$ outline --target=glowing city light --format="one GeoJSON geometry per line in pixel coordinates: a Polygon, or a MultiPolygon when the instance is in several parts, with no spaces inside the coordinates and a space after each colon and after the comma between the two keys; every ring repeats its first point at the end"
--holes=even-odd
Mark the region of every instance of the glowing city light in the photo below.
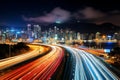
{"type": "Polygon", "coordinates": [[[57,20],[56,23],[59,24],[62,22],[59,20],[57,20]]]}
{"type": "Polygon", "coordinates": [[[9,31],[13,32],[16,30],[13,29],[9,31]]]}
{"type": "Polygon", "coordinates": [[[20,32],[15,32],[18,34],[20,34],[20,32]]]}

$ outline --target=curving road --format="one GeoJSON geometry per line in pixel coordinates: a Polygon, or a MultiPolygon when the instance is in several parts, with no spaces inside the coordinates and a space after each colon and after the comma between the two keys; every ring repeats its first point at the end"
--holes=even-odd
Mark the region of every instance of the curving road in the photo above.
{"type": "Polygon", "coordinates": [[[61,79],[66,80],[70,80],[74,79],[74,75],[76,62],[76,58],[75,55],[74,55],[72,50],[66,47],[64,47],[67,51],[67,56],[68,56],[66,60],[66,65],[64,70],[65,70],[63,74],[63,78],[61,79]]]}
{"type": "Polygon", "coordinates": [[[97,57],[87,52],[86,52],[83,50],[78,49],[65,46],[63,46],[64,48],[74,55],[75,55],[75,58],[74,58],[76,62],[75,61],[76,65],[75,63],[75,68],[73,68],[74,73],[73,71],[74,76],[72,76],[72,78],[68,80],[119,80],[120,78],[115,75],[112,71],[107,68],[106,64],[97,57]]]}
{"type": "Polygon", "coordinates": [[[64,55],[64,50],[63,52],[62,48],[57,47],[53,46],[50,47],[52,47],[52,51],[44,56],[40,58],[38,58],[38,59],[27,64],[17,69],[2,76],[0,76],[0,80],[18,80],[16,79],[23,80],[46,80],[50,79],[50,78],[54,73],[60,64],[64,55]]]}
{"type": "Polygon", "coordinates": [[[28,60],[37,56],[43,53],[44,53],[44,52],[49,50],[47,47],[43,46],[42,46],[28,45],[33,48],[34,48],[34,50],[30,52],[20,55],[8,58],[0,60],[0,70],[7,68],[14,65],[22,62],[28,60]],[[40,51],[42,52],[39,52],[40,51]]]}
{"type": "MultiPolygon", "coordinates": [[[[67,56],[66,63],[64,69],[65,70],[63,74],[63,80],[120,80],[120,78],[111,71],[108,67],[106,63],[99,58],[83,50],[78,49],[62,45],[58,45],[66,49],[68,58],[67,56]]],[[[64,50],[62,48],[55,46],[50,46],[52,50],[47,54],[25,65],[4,75],[2,76],[0,76],[0,80],[47,80],[51,79],[52,76],[60,65],[64,57],[64,50]]]]}

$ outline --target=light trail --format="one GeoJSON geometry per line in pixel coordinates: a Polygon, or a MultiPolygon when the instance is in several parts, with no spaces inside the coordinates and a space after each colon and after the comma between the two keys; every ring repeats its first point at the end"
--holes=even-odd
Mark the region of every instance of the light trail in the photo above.
{"type": "Polygon", "coordinates": [[[34,47],[32,44],[31,46],[35,48],[34,50],[30,52],[20,55],[9,58],[5,59],[4,60],[0,62],[0,70],[7,68],[14,65],[22,62],[28,60],[37,56],[45,52],[45,50],[49,50],[48,49],[42,46],[36,47],[34,47]],[[42,52],[39,52],[40,51],[42,52]]]}
{"type": "Polygon", "coordinates": [[[120,78],[113,73],[112,71],[107,68],[107,66],[103,65],[106,63],[104,63],[97,57],[96,57],[93,55],[87,52],[86,52],[83,50],[78,49],[65,46],[63,46],[64,48],[76,56],[75,57],[74,59],[76,59],[75,72],[72,74],[76,74],[74,76],[74,80],[119,80],[120,78]]]}
{"type": "Polygon", "coordinates": [[[47,54],[42,57],[37,59],[37,60],[31,62],[15,70],[0,77],[0,80],[18,80],[16,79],[23,80],[32,80],[30,79],[34,80],[32,79],[37,80],[46,80],[50,79],[50,78],[54,73],[60,64],[62,60],[64,55],[64,51],[60,48],[59,47],[51,46],[52,48],[51,52],[47,54]]]}
{"type": "MultiPolygon", "coordinates": [[[[65,48],[69,54],[65,67],[63,75],[63,80],[119,80],[120,78],[116,75],[107,67],[105,62],[104,62],[100,59],[94,55],[87,52],[86,51],[62,45],[61,47],[65,48]]],[[[0,76],[0,80],[47,80],[51,79],[52,76],[60,65],[62,61],[64,56],[64,52],[62,48],[55,46],[53,46],[47,45],[52,48],[51,52],[50,52],[42,57],[37,59],[36,60],[29,63],[17,69],[6,74],[2,76],[0,76]]]]}

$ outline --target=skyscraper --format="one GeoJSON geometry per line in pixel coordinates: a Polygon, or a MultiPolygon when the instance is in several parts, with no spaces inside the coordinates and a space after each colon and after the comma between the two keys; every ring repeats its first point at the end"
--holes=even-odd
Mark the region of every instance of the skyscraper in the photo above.
{"type": "Polygon", "coordinates": [[[41,27],[38,25],[34,25],[34,38],[38,39],[39,38],[40,38],[41,31],[41,27]]]}
{"type": "Polygon", "coordinates": [[[32,24],[28,24],[27,26],[27,30],[28,38],[32,37],[31,25],[32,24]]]}

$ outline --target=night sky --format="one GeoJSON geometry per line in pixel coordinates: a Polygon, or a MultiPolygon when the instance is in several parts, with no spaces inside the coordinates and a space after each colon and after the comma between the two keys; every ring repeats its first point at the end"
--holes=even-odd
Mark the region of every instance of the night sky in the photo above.
{"type": "Polygon", "coordinates": [[[30,23],[47,24],[54,23],[57,21],[62,23],[67,22],[73,19],[73,20],[77,20],[81,21],[85,20],[92,23],[100,24],[106,22],[112,23],[120,26],[120,2],[117,0],[103,0],[98,1],[98,0],[93,1],[89,0],[90,1],[82,0],[41,0],[25,1],[19,0],[21,1],[15,0],[0,0],[0,24],[4,24],[10,26],[22,26],[28,24],[26,23],[30,23]]]}

